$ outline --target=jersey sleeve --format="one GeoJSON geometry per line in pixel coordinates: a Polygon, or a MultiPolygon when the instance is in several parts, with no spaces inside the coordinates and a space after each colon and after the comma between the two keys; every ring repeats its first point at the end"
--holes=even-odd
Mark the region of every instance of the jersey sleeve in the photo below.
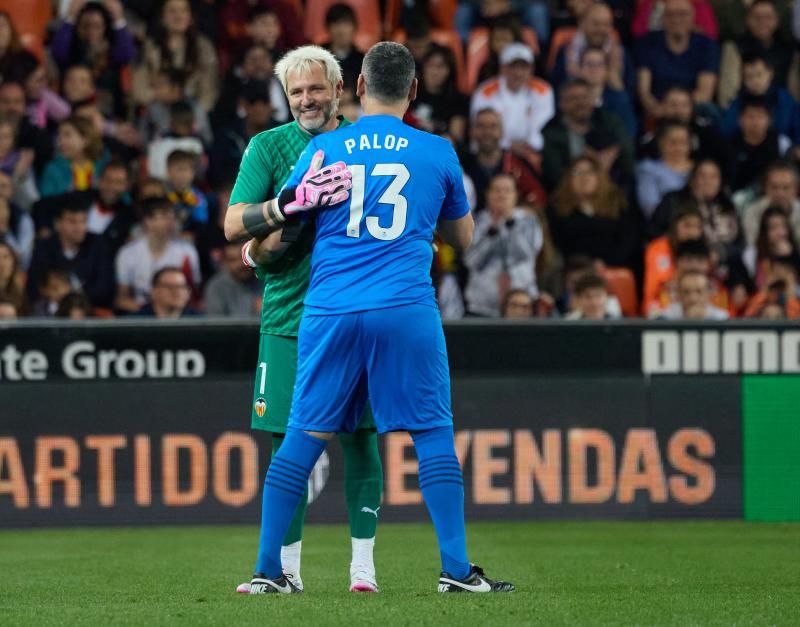
{"type": "Polygon", "coordinates": [[[297,187],[303,179],[303,177],[310,166],[313,155],[319,148],[317,147],[316,138],[314,138],[309,143],[299,157],[292,172],[284,184],[283,189],[288,188],[297,187]]]}
{"type": "Polygon", "coordinates": [[[265,143],[269,140],[257,134],[248,144],[241,161],[239,171],[230,199],[230,204],[245,203],[259,203],[270,199],[269,193],[273,186],[274,170],[265,143]]]}
{"type": "Polygon", "coordinates": [[[457,220],[462,218],[470,212],[470,208],[465,191],[462,170],[454,149],[451,145],[448,145],[445,163],[445,181],[446,191],[445,198],[440,213],[440,219],[451,220],[457,220]]]}

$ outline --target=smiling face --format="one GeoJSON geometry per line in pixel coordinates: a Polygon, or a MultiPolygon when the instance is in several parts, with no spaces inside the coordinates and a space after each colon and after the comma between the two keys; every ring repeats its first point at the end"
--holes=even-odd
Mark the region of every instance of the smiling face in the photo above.
{"type": "Polygon", "coordinates": [[[312,134],[317,134],[323,130],[336,114],[343,84],[331,85],[322,66],[313,62],[307,72],[290,72],[287,77],[287,94],[292,115],[301,127],[312,134]]]}

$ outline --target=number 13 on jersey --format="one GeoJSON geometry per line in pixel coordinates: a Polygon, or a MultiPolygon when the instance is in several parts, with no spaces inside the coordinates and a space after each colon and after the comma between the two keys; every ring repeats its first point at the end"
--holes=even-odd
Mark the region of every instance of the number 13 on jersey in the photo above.
{"type": "MultiPolygon", "coordinates": [[[[378,216],[367,216],[365,222],[368,233],[378,240],[390,241],[399,237],[405,229],[407,213],[407,199],[400,193],[410,178],[410,174],[404,164],[397,163],[375,164],[370,176],[390,176],[395,177],[378,201],[382,204],[389,204],[393,206],[392,223],[387,227],[380,226],[378,216]]],[[[366,169],[364,165],[350,165],[349,169],[352,175],[350,214],[347,230],[347,237],[359,238],[361,234],[361,222],[363,217],[366,176],[366,169]]]]}

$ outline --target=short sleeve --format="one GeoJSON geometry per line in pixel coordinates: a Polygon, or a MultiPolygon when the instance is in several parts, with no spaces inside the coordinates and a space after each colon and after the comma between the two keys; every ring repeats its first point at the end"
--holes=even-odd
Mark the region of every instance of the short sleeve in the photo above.
{"type": "Polygon", "coordinates": [[[230,199],[230,204],[263,202],[270,199],[269,195],[273,185],[273,169],[264,144],[266,140],[262,135],[256,135],[248,144],[241,161],[239,171],[230,199]]]}
{"type": "Polygon", "coordinates": [[[455,152],[452,146],[448,144],[446,147],[447,153],[445,164],[445,178],[446,192],[439,218],[447,220],[457,220],[462,218],[470,212],[469,204],[465,193],[463,175],[461,167],[455,152]]]}

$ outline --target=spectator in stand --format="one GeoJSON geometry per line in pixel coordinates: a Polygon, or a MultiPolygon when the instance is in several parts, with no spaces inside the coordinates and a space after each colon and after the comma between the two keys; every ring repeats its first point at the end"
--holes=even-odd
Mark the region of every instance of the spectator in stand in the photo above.
{"type": "Polygon", "coordinates": [[[777,160],[787,151],[791,144],[790,139],[779,135],[771,126],[771,119],[768,106],[764,98],[752,96],[741,102],[739,116],[739,129],[733,133],[729,145],[732,156],[733,169],[731,180],[731,187],[734,192],[750,187],[761,178],[769,165],[777,160]]]}
{"type": "MultiPolygon", "coordinates": [[[[666,91],[661,102],[660,113],[656,120],[658,124],[668,121],[676,121],[688,125],[691,133],[692,161],[710,158],[718,163],[726,177],[731,169],[730,156],[727,150],[727,143],[724,136],[717,127],[716,122],[711,118],[696,111],[694,105],[691,92],[686,88],[678,86],[673,86],[666,91]]],[[[657,141],[654,133],[645,133],[640,140],[639,153],[644,158],[657,159],[659,154],[657,141]]]]}
{"type": "Polygon", "coordinates": [[[99,179],[97,189],[88,191],[88,199],[89,204],[87,228],[89,232],[102,236],[107,244],[109,255],[113,259],[119,250],[128,240],[132,230],[137,221],[130,197],[130,175],[126,163],[116,160],[112,160],[104,167],[99,179]]]}
{"type": "Polygon", "coordinates": [[[8,177],[10,182],[13,186],[11,191],[14,202],[24,210],[29,211],[33,203],[37,200],[39,195],[34,179],[32,166],[34,159],[34,152],[29,149],[17,149],[16,144],[16,135],[17,127],[12,118],[0,114],[0,173],[8,177]]]}
{"type": "Polygon", "coordinates": [[[48,87],[48,77],[44,66],[38,62],[35,57],[22,57],[9,71],[8,79],[15,82],[19,82],[24,88],[26,101],[26,114],[33,125],[40,129],[50,131],[56,124],[69,116],[71,111],[70,105],[59,94],[48,87]]]}
{"type": "Polygon", "coordinates": [[[76,106],[96,100],[97,94],[92,74],[89,66],[76,64],[64,70],[61,91],[61,93],[74,112],[76,106]]]}
{"type": "Polygon", "coordinates": [[[0,115],[11,121],[15,128],[15,147],[20,150],[30,150],[34,156],[34,170],[37,175],[41,173],[46,163],[52,158],[53,150],[52,142],[47,132],[34,126],[27,117],[26,110],[25,91],[20,83],[8,80],[0,84],[0,115]]]}
{"type": "Polygon", "coordinates": [[[543,0],[464,0],[459,2],[454,21],[454,27],[459,33],[464,43],[468,42],[470,32],[474,29],[480,27],[489,27],[499,19],[511,14],[535,31],[538,39],[543,48],[548,41],[550,34],[550,23],[548,3],[543,0]]]}
{"type": "Polygon", "coordinates": [[[202,282],[197,251],[192,243],[176,237],[178,227],[174,206],[165,198],[154,198],[145,202],[143,209],[143,236],[122,247],[116,257],[116,277],[117,285],[116,308],[123,312],[137,312],[147,301],[149,297],[154,273],[164,267],[177,267],[189,278],[191,286],[196,287],[202,282]]]}
{"type": "Polygon", "coordinates": [[[693,167],[691,156],[691,138],[688,126],[677,122],[663,122],[657,135],[657,141],[659,149],[659,159],[645,159],[636,166],[637,184],[637,197],[640,209],[647,220],[650,221],[658,205],[666,193],[683,188],[686,184],[693,167]]]}
{"type": "Polygon", "coordinates": [[[694,11],[692,0],[666,0],[664,4],[663,19],[664,30],[651,32],[641,37],[637,44],[635,54],[638,67],[638,90],[640,102],[646,114],[657,118],[660,114],[660,101],[668,88],[676,84],[692,90],[694,105],[708,105],[712,100],[716,85],[718,70],[718,51],[715,42],[704,35],[693,31],[694,11]]]}
{"type": "Polygon", "coordinates": [[[166,179],[167,197],[174,207],[176,212],[179,231],[193,233],[205,227],[209,221],[209,210],[208,201],[204,193],[195,186],[197,156],[190,152],[177,150],[169,154],[167,161],[167,175],[166,179]]]}
{"type": "Polygon", "coordinates": [[[590,85],[582,79],[570,79],[562,85],[559,94],[559,115],[549,122],[544,130],[544,149],[542,153],[542,175],[546,187],[551,190],[555,188],[573,160],[584,154],[587,135],[592,131],[615,137],[619,146],[618,163],[622,178],[628,178],[633,168],[633,148],[622,123],[617,117],[603,109],[596,109],[592,100],[592,93],[590,85]]]}
{"type": "Polygon", "coordinates": [[[743,61],[748,58],[761,57],[774,75],[773,82],[777,88],[786,88],[794,50],[794,44],[778,30],[779,23],[778,10],[774,0],[754,0],[748,7],[745,22],[746,32],[735,40],[724,43],[722,48],[720,68],[720,78],[717,95],[718,103],[723,109],[727,108],[742,86],[743,70],[743,61]]]}
{"type": "MultiPolygon", "coordinates": [[[[646,36],[649,32],[667,29],[669,17],[667,13],[669,4],[664,0],[642,0],[636,3],[636,12],[632,24],[632,32],[635,38],[646,36]]],[[[719,31],[713,6],[706,0],[691,0],[693,10],[692,15],[693,20],[692,29],[702,33],[710,39],[717,40],[719,36],[719,31]]]]}
{"type": "Polygon", "coordinates": [[[675,269],[675,251],[680,244],[689,240],[696,240],[703,237],[703,228],[702,217],[698,208],[693,203],[682,206],[676,207],[672,214],[669,233],[652,241],[645,250],[644,265],[644,280],[642,309],[644,314],[648,315],[653,309],[661,305],[660,296],[663,292],[665,287],[674,275],[675,269]]]}
{"type": "Polygon", "coordinates": [[[793,259],[796,267],[800,272],[800,252],[788,218],[781,207],[770,207],[762,214],[758,236],[755,246],[749,246],[745,252],[745,262],[754,280],[756,288],[760,290],[766,286],[770,265],[770,260],[777,257],[793,259]]]}
{"type": "MultiPolygon", "coordinates": [[[[288,50],[304,44],[306,40],[297,6],[292,0],[224,0],[216,4],[220,5],[218,17],[222,58],[225,62],[222,68],[229,69],[232,60],[240,58],[241,54],[253,41],[253,36],[258,37],[260,29],[252,22],[256,14],[255,9],[266,5],[277,17],[279,28],[276,47],[279,50],[288,50]]],[[[268,29],[272,24],[266,24],[268,29]]]]}
{"type": "Polygon", "coordinates": [[[34,55],[26,49],[22,44],[18,33],[11,17],[7,11],[0,10],[0,83],[7,81],[13,73],[13,68],[23,63],[37,62],[34,55]]]}
{"type": "Polygon", "coordinates": [[[77,203],[73,205],[60,205],[54,221],[54,233],[48,237],[36,241],[28,274],[28,294],[32,301],[36,298],[37,289],[48,271],[57,270],[67,273],[70,287],[66,291],[81,290],[87,294],[93,306],[104,307],[110,305],[113,295],[113,280],[112,259],[108,253],[106,242],[99,236],[88,232],[88,216],[86,207],[77,203]]]}
{"type": "Polygon", "coordinates": [[[731,312],[741,311],[747,302],[748,296],[749,280],[747,286],[737,283],[734,287],[742,287],[745,291],[738,304],[734,303],[725,283],[719,279],[716,267],[709,248],[705,241],[701,238],[682,242],[675,248],[674,257],[674,268],[650,307],[648,311],[649,317],[656,317],[676,303],[680,301],[677,279],[685,272],[689,271],[700,272],[709,278],[710,300],[711,304],[720,309],[731,312]]]}
{"type": "Polygon", "coordinates": [[[18,263],[18,258],[13,247],[8,242],[4,241],[0,237],[0,298],[13,305],[17,315],[22,316],[27,315],[28,309],[28,299],[20,278],[18,263]]]}
{"type": "MultiPolygon", "coordinates": [[[[580,255],[576,255],[565,259],[563,271],[563,287],[555,304],[557,308],[556,313],[565,316],[575,309],[574,299],[575,295],[575,285],[580,278],[587,274],[597,274],[602,276],[603,266],[602,262],[594,261],[588,257],[580,255]]],[[[615,295],[608,295],[605,313],[605,318],[616,319],[622,317],[621,304],[615,295]]]]}
{"type": "Polygon", "coordinates": [[[476,207],[481,208],[486,207],[486,193],[490,180],[499,173],[511,174],[515,180],[519,197],[524,203],[535,206],[543,206],[546,196],[535,171],[528,162],[516,156],[509,150],[504,150],[501,146],[503,131],[503,123],[500,113],[493,109],[487,108],[476,112],[471,129],[472,149],[468,154],[462,156],[462,161],[465,172],[473,182],[476,192],[476,207]]]}
{"type": "Polygon", "coordinates": [[[458,145],[465,139],[467,119],[469,112],[469,99],[458,91],[455,57],[450,48],[436,47],[428,52],[422,62],[422,72],[416,97],[409,110],[419,123],[422,129],[435,134],[446,134],[458,145]]]}
{"type": "Polygon", "coordinates": [[[167,178],[167,161],[170,154],[178,150],[191,153],[199,157],[203,157],[205,153],[205,146],[196,131],[196,123],[191,105],[185,101],[178,101],[170,106],[170,128],[169,132],[151,143],[148,148],[147,169],[149,175],[163,180],[167,178]]]}
{"type": "Polygon", "coordinates": [[[218,102],[212,116],[215,127],[224,126],[237,118],[239,114],[238,109],[239,101],[246,86],[253,82],[258,83],[268,82],[269,86],[269,95],[273,110],[273,117],[281,123],[288,121],[289,117],[289,110],[287,101],[280,83],[274,75],[272,57],[268,50],[261,44],[253,44],[245,50],[242,60],[227,73],[223,82],[223,88],[218,102]]]}
{"type": "Polygon", "coordinates": [[[581,78],[587,82],[591,89],[595,108],[604,109],[617,116],[624,126],[628,135],[632,140],[637,134],[637,121],[632,101],[628,92],[616,86],[615,82],[611,80],[612,73],[610,69],[608,53],[601,47],[586,47],[582,52],[577,70],[577,77],[581,78]]]}
{"type": "Polygon", "coordinates": [[[628,210],[625,195],[615,186],[596,161],[586,156],[574,160],[550,199],[551,204],[548,213],[548,222],[553,241],[565,259],[580,254],[610,266],[625,266],[635,270],[640,265],[641,249],[637,223],[632,212],[628,210]]]}
{"type": "Polygon", "coordinates": [[[241,246],[237,243],[228,243],[224,246],[221,268],[208,282],[205,287],[205,307],[207,315],[220,316],[257,317],[260,312],[263,287],[261,283],[255,276],[251,268],[242,262],[241,246]]]}
{"type": "MultiPolygon", "coordinates": [[[[759,227],[762,215],[768,207],[780,207],[788,217],[796,240],[800,240],[800,200],[798,200],[798,173],[796,167],[789,161],[780,160],[771,164],[767,169],[764,175],[763,196],[742,204],[741,212],[746,242],[750,246],[755,245],[759,231],[759,227]]],[[[734,197],[734,203],[738,198],[734,197]]]]}
{"type": "Polygon", "coordinates": [[[504,299],[502,309],[502,317],[506,319],[529,319],[533,317],[534,311],[534,302],[529,292],[523,289],[512,289],[507,292],[504,299]]]}
{"type": "Polygon", "coordinates": [[[719,321],[728,319],[729,315],[727,311],[710,304],[710,282],[707,274],[694,270],[688,270],[683,272],[678,276],[677,285],[678,301],[672,304],[656,316],[651,316],[667,320],[714,320],[719,321]]]}
{"type": "Polygon", "coordinates": [[[405,45],[411,53],[415,61],[418,79],[421,75],[422,67],[422,62],[425,57],[431,50],[438,46],[432,40],[430,34],[431,28],[430,21],[424,13],[415,11],[405,25],[406,37],[405,45]]]}
{"type": "Polygon", "coordinates": [[[471,315],[497,317],[501,315],[501,305],[508,289],[524,289],[534,298],[538,293],[535,270],[536,261],[543,244],[543,231],[538,219],[531,213],[519,207],[515,182],[512,176],[498,173],[491,181],[487,193],[487,209],[479,214],[476,220],[475,233],[471,246],[464,252],[464,264],[470,272],[465,293],[468,311],[471,315]]]}
{"type": "Polygon", "coordinates": [[[53,59],[62,73],[72,66],[80,64],[88,67],[94,83],[97,87],[97,103],[102,113],[108,118],[125,117],[127,110],[122,82],[122,73],[134,59],[136,54],[135,40],[126,23],[122,3],[118,0],[106,0],[99,2],[72,0],[66,17],[56,31],[50,44],[50,51],[53,59]]]}
{"type": "Polygon", "coordinates": [[[73,320],[83,320],[92,316],[92,309],[91,304],[85,295],[80,292],[70,292],[58,302],[58,306],[55,312],[55,317],[73,320]]]}
{"type": "Polygon", "coordinates": [[[772,127],[778,135],[784,136],[794,144],[800,143],[800,105],[785,88],[779,86],[775,83],[773,68],[764,56],[749,56],[742,59],[742,88],[737,97],[732,100],[729,107],[722,120],[722,129],[730,137],[739,129],[739,119],[743,105],[746,101],[756,99],[763,100],[767,107],[772,121],[772,127]]]}
{"type": "Polygon", "coordinates": [[[325,21],[329,41],[323,46],[333,54],[339,62],[342,71],[344,90],[355,94],[356,81],[361,70],[364,54],[355,47],[354,38],[359,25],[355,12],[348,4],[338,3],[331,6],[328,10],[325,21]]]}
{"type": "Polygon", "coordinates": [[[784,310],[786,318],[795,320],[800,319],[800,300],[798,296],[798,270],[796,266],[796,260],[791,257],[772,257],[767,264],[766,286],[753,296],[745,312],[745,317],[760,317],[765,308],[771,305],[779,305],[784,310]]]}
{"type": "Polygon", "coordinates": [[[108,159],[104,154],[102,140],[92,123],[81,117],[71,116],[60,123],[57,137],[58,155],[46,165],[39,183],[39,190],[43,197],[61,194],[71,191],[83,191],[95,186],[100,172],[108,159]]]}
{"type": "Polygon", "coordinates": [[[184,73],[179,70],[163,70],[154,74],[152,88],[153,100],[144,107],[143,111],[137,118],[137,128],[144,144],[147,145],[161,136],[168,134],[170,129],[170,107],[174,104],[182,101],[186,102],[191,106],[198,135],[203,142],[210,145],[213,137],[208,115],[204,109],[194,100],[186,97],[184,86],[184,73]]]}
{"type": "Polygon", "coordinates": [[[164,319],[174,319],[189,316],[194,316],[200,313],[188,307],[191,295],[191,287],[182,269],[176,266],[169,266],[160,269],[155,272],[152,279],[149,302],[141,307],[136,314],[140,316],[149,316],[164,319]]]}
{"type": "Polygon", "coordinates": [[[7,174],[0,172],[0,240],[13,248],[19,260],[21,269],[27,270],[31,258],[34,242],[34,223],[29,213],[13,202],[13,187],[12,180],[7,174]]]}
{"type": "Polygon", "coordinates": [[[609,301],[608,285],[604,278],[595,272],[590,271],[583,274],[575,280],[572,290],[572,297],[571,301],[573,308],[565,318],[569,320],[584,320],[599,321],[618,318],[622,316],[610,314],[608,305],[609,301]]]}
{"type": "Polygon", "coordinates": [[[651,238],[660,237],[668,231],[673,211],[678,207],[688,204],[695,204],[699,210],[703,219],[704,236],[716,260],[718,274],[722,274],[727,284],[730,278],[740,283],[744,283],[742,254],[744,250],[744,233],[735,206],[723,187],[721,172],[716,162],[710,159],[705,159],[695,164],[686,187],[666,194],[656,210],[651,221],[649,234],[651,238]]]}
{"type": "Polygon", "coordinates": [[[228,123],[222,128],[218,128],[209,156],[210,162],[208,176],[209,181],[213,186],[231,178],[235,178],[242,157],[250,140],[259,133],[279,125],[273,117],[273,108],[270,101],[269,86],[268,82],[252,81],[243,88],[238,109],[240,113],[235,120],[228,123]]]}
{"type": "Polygon", "coordinates": [[[250,10],[247,25],[247,30],[250,45],[255,44],[264,46],[268,51],[273,59],[279,59],[286,51],[282,46],[281,40],[282,28],[280,17],[275,9],[267,5],[256,5],[250,10]]]}
{"type": "Polygon", "coordinates": [[[152,98],[152,76],[163,69],[178,69],[185,73],[187,94],[198,101],[205,111],[210,111],[217,99],[219,88],[218,63],[215,48],[207,37],[199,33],[195,24],[189,0],[166,0],[163,5],[160,18],[153,31],[152,35],[145,40],[140,62],[133,72],[133,96],[137,104],[146,105],[152,98]]]}
{"type": "Polygon", "coordinates": [[[554,89],[558,88],[567,78],[585,77],[581,71],[581,63],[583,55],[588,48],[598,48],[605,53],[607,73],[605,79],[609,87],[617,91],[627,91],[634,94],[636,75],[632,60],[622,44],[618,41],[614,30],[613,15],[608,5],[602,2],[596,2],[589,7],[580,20],[577,31],[570,41],[559,50],[555,58],[555,64],[551,76],[554,89]]]}
{"type": "Polygon", "coordinates": [[[493,19],[489,27],[489,51],[487,59],[480,68],[478,74],[478,82],[482,83],[499,75],[501,70],[500,59],[500,54],[505,47],[515,42],[522,42],[522,33],[519,19],[512,12],[493,19]]]}
{"type": "Polygon", "coordinates": [[[504,130],[503,147],[511,149],[513,153],[537,167],[540,160],[539,153],[544,147],[542,130],[555,113],[555,107],[553,93],[548,83],[533,76],[534,55],[530,48],[523,44],[515,43],[507,46],[501,53],[501,76],[480,85],[472,98],[471,107],[471,114],[473,118],[477,112],[485,108],[496,109],[504,119],[504,130]]]}
{"type": "MultiPolygon", "coordinates": [[[[38,296],[35,301],[32,311],[32,316],[37,317],[53,317],[56,313],[61,301],[70,293],[73,288],[73,279],[69,273],[60,269],[49,269],[44,272],[39,279],[36,286],[38,296]]],[[[28,286],[30,287],[30,277],[28,286]]]]}

